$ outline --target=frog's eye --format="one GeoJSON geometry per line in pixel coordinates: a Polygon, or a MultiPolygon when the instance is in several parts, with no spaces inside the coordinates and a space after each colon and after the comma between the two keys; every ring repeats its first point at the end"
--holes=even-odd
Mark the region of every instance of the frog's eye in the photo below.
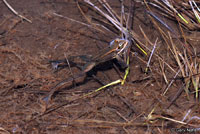
{"type": "Polygon", "coordinates": [[[123,48],[124,44],[123,40],[122,42],[118,42],[118,46],[117,49],[119,50],[123,48]]]}
{"type": "Polygon", "coordinates": [[[119,53],[123,51],[125,48],[127,44],[127,40],[123,39],[116,38],[116,39],[110,42],[110,46],[114,46],[115,50],[119,53]]]}
{"type": "Polygon", "coordinates": [[[127,46],[128,45],[128,41],[126,40],[122,40],[118,43],[117,52],[118,50],[118,54],[122,52],[127,46]]]}

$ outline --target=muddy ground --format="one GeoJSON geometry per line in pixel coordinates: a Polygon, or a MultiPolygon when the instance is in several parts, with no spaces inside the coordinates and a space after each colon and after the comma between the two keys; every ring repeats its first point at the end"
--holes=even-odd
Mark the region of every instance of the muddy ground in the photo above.
{"type": "MultiPolygon", "coordinates": [[[[167,85],[164,80],[158,59],[154,56],[151,63],[152,70],[147,74],[143,73],[149,58],[140,52],[132,53],[130,63],[130,72],[125,85],[118,85],[107,88],[82,99],[73,100],[102,86],[98,80],[107,84],[118,79],[124,75],[123,70],[116,71],[119,66],[112,60],[102,64],[98,67],[82,81],[72,85],[63,87],[59,92],[54,95],[47,108],[42,99],[55,85],[64,79],[71,77],[71,73],[68,67],[57,70],[54,70],[49,62],[51,60],[65,59],[70,56],[83,55],[94,55],[101,49],[105,47],[115,38],[121,36],[108,33],[101,33],[84,25],[82,25],[68,19],[56,16],[55,13],[86,23],[87,22],[80,12],[75,2],[71,0],[8,0],[8,3],[18,12],[32,21],[32,23],[22,20],[11,12],[1,0],[0,5],[0,103],[0,126],[2,133],[27,133],[40,134],[47,133],[52,134],[56,133],[83,134],[114,134],[153,133],[178,133],[174,129],[185,128],[191,128],[191,126],[186,126],[167,120],[155,120],[147,122],[147,117],[155,107],[154,115],[160,115],[177,120],[182,120],[188,110],[192,108],[192,114],[189,116],[200,116],[199,107],[191,93],[189,101],[183,92],[174,104],[168,108],[170,101],[183,83],[181,80],[177,80],[169,90],[165,96],[161,95],[167,85]],[[91,76],[94,75],[99,79],[95,79],[91,76]]],[[[164,44],[160,34],[155,29],[149,18],[144,11],[144,6],[140,3],[136,3],[133,27],[134,31],[141,37],[143,43],[145,43],[144,38],[139,28],[141,26],[150,40],[154,43],[157,37],[159,43],[157,52],[177,71],[177,65],[168,51],[168,47],[164,44]]],[[[172,78],[176,74],[169,69],[166,69],[167,78],[172,78]]],[[[119,11],[120,6],[117,0],[112,3],[114,8],[119,11]]],[[[80,71],[76,68],[72,67],[72,73],[75,74],[80,71]]],[[[191,36],[198,37],[198,32],[190,33],[191,36]]],[[[83,6],[85,13],[92,12],[83,6]]],[[[176,30],[176,24],[169,22],[173,26],[176,30]]],[[[198,120],[193,122],[198,125],[198,120]]],[[[191,42],[195,45],[198,43],[191,42]]]]}

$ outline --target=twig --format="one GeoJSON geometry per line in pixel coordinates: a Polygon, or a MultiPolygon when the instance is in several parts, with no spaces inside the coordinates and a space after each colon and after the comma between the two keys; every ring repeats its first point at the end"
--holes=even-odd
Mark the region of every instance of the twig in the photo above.
{"type": "Polygon", "coordinates": [[[190,114],[191,110],[190,108],[182,120],[182,122],[186,120],[187,116],[190,114]]]}
{"type": "Polygon", "coordinates": [[[154,45],[153,50],[152,48],[151,54],[147,63],[147,65],[146,69],[148,69],[150,65],[151,60],[156,47],[158,38],[157,38],[154,45]]]}
{"type": "Polygon", "coordinates": [[[99,26],[110,32],[111,32],[109,29],[102,25],[98,24],[95,24],[91,23],[94,25],[90,25],[76,20],[62,15],[61,14],[53,13],[53,15],[63,18],[76,23],[86,26],[89,28],[91,28],[97,30],[101,32],[103,32],[103,31],[99,29],[98,30],[96,26],[99,26]]]}
{"type": "Polygon", "coordinates": [[[4,134],[9,134],[11,133],[7,131],[7,130],[2,127],[0,127],[0,132],[2,132],[4,134]]]}
{"type": "Polygon", "coordinates": [[[66,53],[64,53],[65,58],[67,62],[71,75],[73,76],[73,73],[68,59],[66,55],[66,53]]]}
{"type": "Polygon", "coordinates": [[[175,79],[181,70],[179,69],[175,75],[172,81],[170,82],[162,95],[165,95],[169,88],[170,86],[171,88],[171,86],[175,80],[175,79]]]}
{"type": "Polygon", "coordinates": [[[3,0],[4,4],[16,15],[22,19],[26,20],[27,22],[32,23],[32,21],[21,15],[11,7],[11,5],[5,0],[3,0]]]}
{"type": "Polygon", "coordinates": [[[166,109],[169,109],[172,104],[177,100],[184,90],[184,88],[186,84],[183,84],[178,90],[177,92],[172,99],[170,103],[166,109]]]}

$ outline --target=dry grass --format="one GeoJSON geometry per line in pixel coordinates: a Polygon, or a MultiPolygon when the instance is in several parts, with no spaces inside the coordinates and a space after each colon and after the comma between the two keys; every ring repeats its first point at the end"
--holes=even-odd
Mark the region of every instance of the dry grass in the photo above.
{"type": "MultiPolygon", "coordinates": [[[[132,1],[127,0],[114,2],[103,0],[95,1],[91,0],[63,2],[63,5],[56,2],[46,2],[38,0],[47,7],[45,12],[43,8],[37,11],[41,13],[40,16],[30,8],[29,12],[32,16],[26,18],[32,18],[32,24],[24,22],[17,17],[6,15],[2,17],[0,25],[4,32],[0,31],[0,85],[1,83],[0,91],[1,109],[0,132],[6,133],[108,133],[112,134],[117,133],[169,133],[181,131],[187,132],[190,131],[198,133],[200,127],[199,96],[199,78],[200,72],[198,32],[192,30],[199,30],[198,2],[188,1],[179,2],[179,1],[156,0],[132,1]],[[73,55],[93,53],[93,55],[102,48],[106,46],[114,39],[119,37],[129,42],[126,48],[119,52],[119,56],[128,66],[127,70],[120,70],[117,64],[113,66],[113,61],[106,62],[94,69],[93,77],[88,77],[82,82],[77,83],[68,87],[64,87],[56,94],[48,107],[43,103],[42,99],[47,92],[51,90],[55,84],[77,72],[72,65],[70,69],[62,69],[54,73],[49,64],[48,60],[64,58],[73,55]],[[100,47],[95,47],[96,43],[100,47]],[[117,84],[123,81],[123,84],[117,84]],[[70,8],[72,4],[74,8],[70,8]]],[[[33,2],[32,5],[39,8],[42,5],[33,2]]],[[[22,6],[16,5],[16,9],[22,6]]]]}

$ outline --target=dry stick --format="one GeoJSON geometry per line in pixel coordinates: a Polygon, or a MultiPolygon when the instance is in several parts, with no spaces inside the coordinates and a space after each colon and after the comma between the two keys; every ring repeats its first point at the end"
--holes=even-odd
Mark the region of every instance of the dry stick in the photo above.
{"type": "MultiPolygon", "coordinates": [[[[146,0],[144,0],[147,7],[149,11],[148,13],[150,13],[149,16],[150,14],[150,19],[151,19],[153,23],[159,31],[160,32],[162,37],[168,46],[169,46],[168,41],[166,40],[169,40],[164,37],[168,37],[169,38],[166,33],[162,30],[154,19],[155,19],[161,23],[163,25],[170,31],[176,35],[173,29],[172,29],[160,19],[156,16],[151,13],[151,10],[149,6],[147,5],[146,0]]],[[[176,38],[178,39],[177,35],[176,38]]]]}
{"type": "MultiPolygon", "coordinates": [[[[76,22],[77,23],[88,27],[99,31],[103,33],[105,32],[101,31],[103,30],[97,29],[97,27],[93,27],[92,25],[89,25],[85,23],[78,21],[68,17],[55,13],[53,13],[53,15],[63,18],[69,20],[73,22],[76,22]]],[[[108,31],[110,32],[111,31],[102,25],[99,25],[108,31]]],[[[93,25],[94,25],[94,24],[93,23],[93,25]]],[[[97,25],[98,25],[98,24],[97,23],[97,25]]]]}
{"type": "MultiPolygon", "coordinates": [[[[199,72],[198,67],[199,65],[196,60],[197,60],[195,56],[194,60],[195,61],[191,63],[191,65],[188,64],[191,74],[197,74],[199,72]]],[[[198,99],[198,89],[199,81],[199,77],[193,78],[195,77],[191,77],[194,88],[196,92],[196,99],[198,99]]],[[[196,56],[196,49],[194,51],[196,56]]]]}
{"type": "MultiPolygon", "coordinates": [[[[183,69],[182,65],[179,58],[178,53],[175,47],[175,45],[174,45],[171,37],[169,33],[170,40],[172,44],[172,46],[174,53],[175,58],[180,68],[180,72],[181,71],[183,76],[185,77],[185,73],[183,69]]],[[[185,78],[185,82],[181,88],[179,88],[178,92],[176,94],[173,98],[170,104],[167,108],[169,108],[176,100],[181,94],[184,90],[184,88],[186,84],[190,78],[189,76],[186,80],[185,78]]],[[[164,95],[165,94],[167,90],[162,94],[164,95]]],[[[184,61],[184,62],[188,62],[186,61],[188,60],[184,61]]]]}
{"type": "Polygon", "coordinates": [[[158,38],[157,38],[154,45],[153,50],[152,48],[151,54],[147,63],[147,67],[146,68],[148,69],[150,65],[151,60],[155,50],[157,43],[158,38]]]}
{"type": "MultiPolygon", "coordinates": [[[[195,10],[191,1],[189,1],[189,3],[195,16],[196,17],[198,22],[200,22],[200,17],[197,11],[195,10]]],[[[193,0],[193,2],[194,2],[194,1],[193,0]]],[[[197,7],[197,9],[198,9],[198,8],[197,7]]]]}
{"type": "MultiPolygon", "coordinates": [[[[122,16],[124,16],[124,9],[123,0],[121,2],[121,21],[120,19],[121,23],[120,21],[121,25],[121,30],[123,26],[123,19],[126,19],[122,16]]],[[[122,36],[123,39],[124,35],[122,31],[121,35],[122,33],[121,37],[122,36]]]]}
{"type": "Polygon", "coordinates": [[[5,0],[3,0],[4,4],[16,15],[22,19],[26,20],[27,22],[32,23],[32,21],[21,15],[11,7],[11,5],[5,0]]]}
{"type": "Polygon", "coordinates": [[[72,19],[68,17],[64,17],[63,15],[63,17],[72,21],[74,21],[83,25],[85,25],[89,27],[94,29],[103,33],[106,33],[97,27],[98,25],[110,32],[112,32],[104,26],[99,24],[93,23],[92,23],[90,18],[86,16],[82,9],[81,8],[78,1],[77,2],[77,6],[81,13],[87,21],[87,22],[91,24],[91,25],[86,24],[82,22],[72,19]]]}
{"type": "Polygon", "coordinates": [[[64,55],[68,65],[68,67],[73,78],[74,78],[74,74],[73,73],[68,59],[66,55],[66,53],[64,53],[64,55]]]}
{"type": "MultiPolygon", "coordinates": [[[[179,27],[180,29],[185,42],[185,44],[184,44],[180,41],[175,33],[174,31],[173,33],[173,28],[172,30],[169,26],[156,16],[151,13],[151,10],[147,4],[146,5],[150,12],[149,12],[152,17],[153,17],[168,29],[174,34],[175,34],[175,38],[180,42],[183,47],[187,49],[190,54],[192,54],[192,53],[188,46],[187,47],[187,42],[184,34],[182,29],[180,25],[180,22],[179,22],[176,15],[174,13],[174,17],[175,16],[177,21],[178,21],[179,27]]],[[[168,7],[170,5],[169,3],[168,7]]],[[[155,25],[157,25],[156,23],[155,25]]],[[[159,30],[160,32],[160,29],[159,30]]]]}
{"type": "Polygon", "coordinates": [[[167,7],[162,5],[162,4],[159,6],[153,3],[147,3],[155,7],[156,8],[158,8],[158,10],[162,11],[158,13],[161,15],[162,15],[162,16],[167,18],[171,20],[175,20],[174,17],[173,12],[167,8],[167,7]],[[165,10],[164,11],[164,9],[165,9],[165,10]],[[168,12],[168,10],[169,10],[169,11],[168,12]]]}
{"type": "Polygon", "coordinates": [[[178,23],[182,36],[184,40],[184,43],[183,43],[179,40],[177,36],[175,36],[179,42],[180,42],[184,49],[185,47],[187,51],[187,52],[192,55],[192,53],[188,45],[187,40],[184,33],[179,20],[176,15],[174,15],[178,23]]]}
{"type": "Polygon", "coordinates": [[[164,71],[165,70],[164,65],[164,63],[161,63],[160,59],[159,62],[161,70],[165,83],[168,84],[169,83],[167,79],[167,77],[164,71]]]}
{"type": "Polygon", "coordinates": [[[140,30],[142,33],[145,39],[145,41],[146,41],[152,45],[153,47],[154,45],[149,39],[146,35],[144,31],[140,25],[139,26],[140,30]]]}
{"type": "MultiPolygon", "coordinates": [[[[199,91],[198,87],[200,79],[199,77],[196,77],[195,89],[196,91],[196,98],[197,100],[199,95],[198,94],[198,89],[199,91]]],[[[196,68],[195,72],[198,73],[200,72],[200,66],[197,62],[195,66],[196,66],[196,68]]],[[[196,55],[196,54],[195,53],[195,55],[196,55]]],[[[195,57],[195,59],[196,59],[196,58],[195,57]]],[[[194,79],[194,78],[193,77],[193,79],[194,79]]]]}
{"type": "MultiPolygon", "coordinates": [[[[115,33],[103,25],[96,23],[92,23],[90,18],[86,16],[84,12],[82,10],[78,2],[77,0],[77,5],[81,13],[87,21],[87,22],[91,24],[91,25],[86,24],[82,22],[80,22],[76,20],[72,19],[68,17],[65,17],[67,20],[68,18],[72,21],[79,22],[77,23],[83,24],[89,27],[99,31],[105,34],[106,33],[97,27],[98,26],[99,26],[106,30],[107,31],[113,34],[114,33],[115,35],[115,33]]],[[[102,19],[101,21],[103,21],[102,19]]],[[[105,21],[104,23],[106,23],[105,21]]]]}
{"type": "MultiPolygon", "coordinates": [[[[129,31],[125,28],[123,26],[120,22],[116,19],[117,15],[111,14],[114,13],[114,11],[105,0],[104,1],[105,5],[104,3],[103,5],[106,9],[109,14],[108,14],[103,11],[98,7],[96,6],[91,2],[89,1],[91,0],[84,0],[84,2],[88,4],[94,8],[96,10],[108,20],[112,24],[120,31],[124,34],[126,38],[130,36],[129,33],[129,31]],[[111,15],[111,16],[109,15],[110,13],[111,15]],[[112,17],[115,16],[116,16],[116,17],[112,17]]],[[[119,17],[118,19],[120,20],[119,17]]]]}
{"type": "MultiPolygon", "coordinates": [[[[124,14],[125,21],[126,25],[126,28],[127,30],[132,28],[132,26],[131,28],[132,24],[131,22],[129,26],[129,21],[133,22],[133,12],[132,14],[133,9],[133,5],[132,1],[131,1],[129,9],[129,12],[126,20],[125,13],[124,14]]],[[[124,61],[127,61],[130,55],[131,50],[130,52],[131,47],[133,44],[130,40],[130,43],[128,44],[130,44],[127,49],[128,50],[124,51],[124,61]]],[[[129,40],[133,37],[130,37],[130,33],[128,34],[126,34],[125,37],[126,40],[129,40]]]]}
{"type": "Polygon", "coordinates": [[[122,30],[121,25],[119,21],[114,19],[110,16],[102,11],[101,9],[96,6],[91,2],[89,1],[91,0],[84,0],[84,2],[88,4],[94,8],[95,9],[101,14],[108,20],[119,30],[125,34],[127,34],[127,30],[123,28],[122,30]]]}
{"type": "MultiPolygon", "coordinates": [[[[69,124],[74,126],[75,125],[78,123],[80,125],[88,125],[90,127],[104,128],[108,128],[109,126],[116,127],[130,127],[132,126],[137,127],[135,126],[139,127],[143,127],[148,125],[144,123],[140,123],[124,122],[119,122],[105,121],[101,120],[87,119],[82,119],[84,120],[78,119],[80,120],[74,120],[69,122],[69,124]]],[[[160,125],[151,125],[151,127],[163,127],[160,125]]]]}
{"type": "MultiPolygon", "coordinates": [[[[168,33],[170,38],[170,41],[172,45],[172,50],[170,49],[172,53],[173,54],[175,59],[176,59],[177,63],[178,64],[180,69],[179,70],[177,73],[177,76],[180,71],[181,71],[183,78],[186,76],[185,72],[183,68],[183,65],[181,64],[179,56],[182,58],[180,54],[180,51],[179,53],[175,46],[172,40],[170,33],[168,33]]],[[[176,97],[180,96],[178,95],[182,93],[182,89],[179,89],[179,90],[177,94],[174,98],[174,100],[178,98],[176,97]]],[[[163,94],[164,95],[167,91],[171,85],[174,81],[173,79],[170,84],[169,84],[167,88],[163,94]]],[[[186,60],[182,59],[184,61],[185,67],[186,65],[186,60]]],[[[183,85],[186,85],[188,80],[185,80],[185,84],[183,85]]]]}
{"type": "MultiPolygon", "coordinates": [[[[84,0],[84,2],[88,4],[94,8],[96,10],[102,15],[109,21],[120,31],[126,36],[124,37],[129,37],[130,35],[129,31],[124,27],[123,26],[119,21],[114,19],[114,18],[111,17],[112,15],[111,16],[102,11],[101,9],[96,6],[91,2],[89,1],[91,0],[84,0]]],[[[113,13],[114,11],[112,9],[111,7],[109,10],[112,10],[113,13]]],[[[107,7],[110,5],[108,5],[106,1],[107,7]]],[[[109,8],[105,8],[107,9],[109,8]]]]}
{"type": "Polygon", "coordinates": [[[182,93],[184,90],[184,88],[186,84],[183,84],[178,90],[177,92],[172,99],[169,105],[166,109],[170,109],[169,108],[178,98],[182,93]]]}
{"type": "MultiPolygon", "coordinates": [[[[126,18],[124,8],[124,2],[125,1],[121,0],[121,18],[120,19],[121,29],[125,29],[128,30],[128,20],[130,16],[130,14],[129,12],[128,18],[126,18]],[[126,24],[126,27],[123,27],[124,23],[126,24]]],[[[126,37],[125,38],[125,39],[129,38],[128,34],[122,32],[122,38],[126,37]]]]}
{"type": "MultiPolygon", "coordinates": [[[[158,58],[164,63],[175,73],[177,72],[166,62],[161,58],[163,57],[161,57],[157,54],[155,52],[155,56],[158,58]]],[[[148,38],[144,32],[142,28],[140,29],[142,33],[145,38],[146,40],[147,38],[147,40],[153,47],[153,44],[148,38]]],[[[146,46],[142,44],[141,45],[147,49],[147,50],[151,52],[151,49],[150,49],[146,46]]]]}
{"type": "Polygon", "coordinates": [[[185,67],[185,71],[183,70],[184,71],[184,75],[186,76],[190,75],[189,74],[190,71],[192,75],[194,73],[195,75],[195,72],[193,72],[192,67],[193,62],[190,66],[190,64],[187,57],[186,52],[185,54],[185,50],[184,48],[184,52],[185,58],[179,51],[178,54],[184,63],[185,67]],[[189,73],[188,71],[189,68],[189,73]]]}
{"type": "Polygon", "coordinates": [[[170,41],[172,45],[172,50],[174,53],[174,58],[175,58],[178,65],[182,73],[183,77],[185,77],[185,73],[183,69],[183,67],[181,63],[180,59],[178,55],[178,50],[177,50],[175,45],[174,44],[170,35],[170,34],[169,32],[170,41]]]}
{"type": "Polygon", "coordinates": [[[172,13],[173,15],[173,11],[172,11],[167,7],[161,3],[159,2],[161,1],[155,0],[154,1],[156,4],[148,2],[148,4],[150,4],[154,6],[163,12],[168,13],[171,15],[172,13]],[[159,5],[159,6],[158,7],[158,5],[159,5]]]}
{"type": "MultiPolygon", "coordinates": [[[[183,90],[183,88],[185,84],[183,84],[183,87],[179,89],[177,93],[172,100],[169,106],[168,105],[168,109],[173,103],[181,94],[183,90]]],[[[157,27],[162,34],[163,32],[154,20],[152,18],[152,20],[157,27]]],[[[175,57],[179,62],[179,59],[177,55],[177,53],[178,52],[174,51],[175,53],[175,57]]],[[[174,47],[170,34],[169,37],[172,44],[173,50],[174,48],[174,47]]],[[[162,35],[166,43],[168,44],[163,35],[162,35]]],[[[150,11],[150,9],[147,4],[147,6],[150,11]]],[[[167,90],[166,89],[164,93],[166,93],[167,90]]],[[[177,39],[179,38],[177,37],[176,37],[177,39]]],[[[181,44],[183,44],[182,41],[181,44]]],[[[167,37],[165,34],[164,35],[167,37]]],[[[183,72],[182,68],[181,69],[183,72]]],[[[180,63],[179,65],[181,65],[180,63]]],[[[183,73],[184,75],[184,72],[183,73]]]]}
{"type": "Polygon", "coordinates": [[[0,130],[2,134],[9,134],[11,133],[2,127],[0,127],[0,130]]]}
{"type": "Polygon", "coordinates": [[[166,27],[167,29],[173,33],[175,33],[175,31],[169,26],[160,19],[154,14],[150,11],[145,11],[154,18],[160,23],[166,27]]]}
{"type": "Polygon", "coordinates": [[[103,0],[98,0],[108,12],[117,22],[119,20],[116,18],[119,18],[115,12],[114,13],[114,9],[113,11],[112,9],[109,4],[108,4],[106,0],[101,1],[103,0]]]}
{"type": "Polygon", "coordinates": [[[181,122],[185,121],[189,114],[190,114],[191,110],[190,108],[187,113],[185,115],[181,121],[183,121],[181,122]]]}
{"type": "MultiPolygon", "coordinates": [[[[193,74],[192,71],[192,69],[187,58],[188,57],[183,58],[183,57],[179,51],[178,53],[178,49],[177,51],[175,46],[176,45],[174,45],[171,37],[169,33],[169,35],[172,46],[174,54],[174,56],[179,66],[181,73],[182,71],[182,76],[185,77],[186,77],[186,70],[184,70],[183,65],[185,65],[185,67],[189,67],[191,73],[193,74]],[[181,57],[184,63],[183,64],[182,66],[179,56],[181,57]]],[[[184,79],[184,81],[186,86],[185,91],[188,97],[189,97],[188,92],[188,87],[187,86],[189,81],[188,80],[190,79],[184,79]]],[[[184,48],[184,53],[186,51],[184,48]]],[[[186,56],[186,52],[185,55],[186,56]]]]}
{"type": "MultiPolygon", "coordinates": [[[[107,128],[112,126],[113,128],[114,126],[117,127],[145,127],[149,125],[149,124],[143,122],[141,123],[133,122],[135,123],[129,122],[117,122],[107,121],[91,119],[78,119],[80,120],[76,120],[70,121],[68,125],[69,125],[69,124],[74,126],[75,125],[78,123],[78,125],[80,125],[92,127],[103,128],[107,128]]],[[[199,127],[199,126],[187,123],[181,121],[166,117],[157,115],[153,115],[153,118],[156,119],[163,119],[179,124],[185,125],[189,125],[191,127],[199,127]]],[[[153,127],[163,127],[163,125],[162,124],[156,125],[151,124],[150,126],[153,127]]],[[[199,119],[196,115],[194,118],[199,119]]],[[[165,127],[168,128],[168,126],[165,127]]]]}
{"type": "Polygon", "coordinates": [[[128,15],[126,22],[126,29],[130,28],[131,30],[131,24],[129,28],[129,22],[130,18],[132,18],[131,22],[133,19],[133,13],[132,15],[133,8],[133,4],[131,0],[130,6],[131,4],[128,15]]]}
{"type": "MultiPolygon", "coordinates": [[[[66,102],[63,104],[55,107],[51,109],[46,110],[44,113],[37,115],[29,120],[27,122],[26,120],[24,124],[26,124],[30,123],[41,117],[42,117],[48,114],[53,112],[62,107],[65,107],[66,108],[75,106],[80,105],[77,101],[76,103],[75,100],[68,102],[66,102]]],[[[22,126],[24,127],[25,125],[22,126]]]]}
{"type": "Polygon", "coordinates": [[[165,95],[171,85],[172,85],[180,71],[180,69],[179,69],[173,78],[171,82],[170,82],[162,95],[165,95]]]}
{"type": "Polygon", "coordinates": [[[200,12],[200,8],[199,8],[194,0],[192,0],[193,4],[194,4],[198,11],[199,12],[200,12]]]}

